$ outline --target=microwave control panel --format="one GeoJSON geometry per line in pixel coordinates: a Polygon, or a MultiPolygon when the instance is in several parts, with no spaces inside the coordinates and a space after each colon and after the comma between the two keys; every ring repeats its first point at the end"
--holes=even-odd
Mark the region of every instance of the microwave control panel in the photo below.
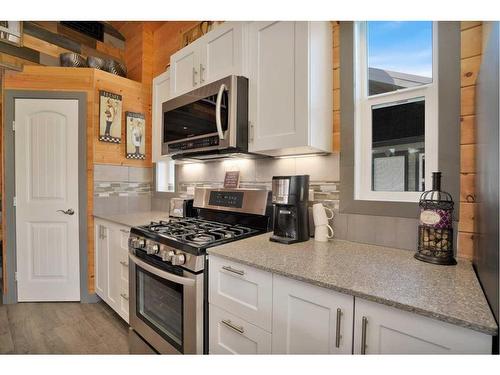
{"type": "Polygon", "coordinates": [[[208,137],[196,139],[189,141],[185,141],[173,143],[168,144],[169,152],[174,152],[187,150],[203,148],[207,147],[218,146],[219,144],[219,136],[211,136],[208,137]]]}

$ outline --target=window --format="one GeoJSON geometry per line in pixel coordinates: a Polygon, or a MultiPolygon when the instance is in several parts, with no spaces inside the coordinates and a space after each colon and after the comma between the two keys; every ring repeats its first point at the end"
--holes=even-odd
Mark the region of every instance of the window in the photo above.
{"type": "Polygon", "coordinates": [[[161,160],[156,163],[156,192],[175,192],[175,165],[173,160],[161,160]]]}
{"type": "Polygon", "coordinates": [[[357,22],[355,33],[355,95],[355,200],[366,200],[416,202],[423,191],[429,188],[431,180],[431,172],[437,170],[437,64],[436,33],[437,28],[433,22],[357,22]]]}

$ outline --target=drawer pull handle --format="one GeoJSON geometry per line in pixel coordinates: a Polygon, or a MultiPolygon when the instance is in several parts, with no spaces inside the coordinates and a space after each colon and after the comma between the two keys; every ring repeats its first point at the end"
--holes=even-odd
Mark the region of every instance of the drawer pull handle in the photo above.
{"type": "Polygon", "coordinates": [[[124,267],[128,267],[128,263],[124,261],[120,261],[120,264],[124,266],[124,267]]]}
{"type": "Polygon", "coordinates": [[[362,319],[362,328],[361,347],[361,354],[366,354],[366,335],[367,323],[367,319],[368,318],[364,317],[362,319]]]}
{"type": "Polygon", "coordinates": [[[128,300],[129,300],[129,298],[127,294],[121,293],[120,295],[123,299],[128,300]]]}
{"type": "Polygon", "coordinates": [[[339,348],[340,346],[340,342],[341,336],[340,332],[341,324],[341,320],[342,312],[340,308],[337,308],[336,325],[336,339],[335,344],[336,348],[339,348]]]}
{"type": "Polygon", "coordinates": [[[242,276],[246,273],[242,270],[235,269],[230,266],[223,266],[222,269],[242,276]]]}
{"type": "Polygon", "coordinates": [[[231,320],[227,319],[228,320],[222,320],[221,323],[222,323],[228,327],[241,334],[244,334],[244,327],[240,326],[237,326],[232,323],[231,320]]]}

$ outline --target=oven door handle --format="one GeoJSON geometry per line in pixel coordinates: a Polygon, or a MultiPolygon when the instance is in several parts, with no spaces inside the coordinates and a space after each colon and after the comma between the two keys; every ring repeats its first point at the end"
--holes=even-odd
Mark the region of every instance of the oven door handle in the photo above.
{"type": "Polygon", "coordinates": [[[224,140],[224,135],[222,127],[221,118],[221,110],[222,98],[223,94],[227,89],[226,85],[222,84],[219,89],[216,102],[216,122],[217,130],[220,140],[224,140]]]}
{"type": "Polygon", "coordinates": [[[134,255],[129,252],[129,257],[132,262],[137,265],[151,273],[161,278],[186,286],[191,287],[195,285],[195,280],[189,278],[183,277],[169,273],[170,272],[163,271],[141,260],[134,255]]]}

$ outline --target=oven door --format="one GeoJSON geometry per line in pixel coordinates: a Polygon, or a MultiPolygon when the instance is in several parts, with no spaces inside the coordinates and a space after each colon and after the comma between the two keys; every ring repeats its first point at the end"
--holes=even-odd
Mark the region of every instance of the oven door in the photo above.
{"type": "Polygon", "coordinates": [[[248,128],[248,90],[246,78],[235,76],[229,76],[172,99],[162,104],[163,120],[162,118],[163,134],[162,155],[182,154],[190,152],[203,152],[242,147],[247,144],[247,132],[239,129],[243,127],[248,128]]]}
{"type": "MultiPolygon", "coordinates": [[[[130,320],[131,327],[147,342],[161,354],[203,354],[203,273],[196,275],[184,270],[175,274],[150,263],[129,252],[130,320]]],[[[168,266],[179,271],[180,267],[168,266]]]]}

